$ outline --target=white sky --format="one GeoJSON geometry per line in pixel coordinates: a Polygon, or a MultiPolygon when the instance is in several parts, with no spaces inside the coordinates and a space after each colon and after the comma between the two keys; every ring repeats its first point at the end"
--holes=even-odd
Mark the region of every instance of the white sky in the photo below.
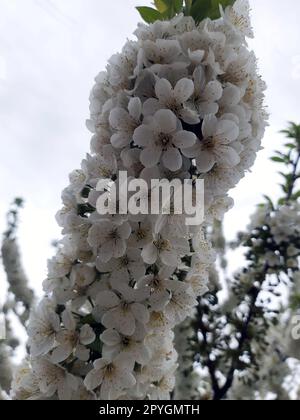
{"type": "MultiPolygon", "coordinates": [[[[0,156],[0,232],[5,229],[5,214],[13,197],[22,196],[26,201],[26,207],[22,214],[22,223],[19,233],[25,266],[33,287],[41,294],[41,284],[46,275],[46,261],[54,253],[50,245],[52,240],[60,237],[60,232],[53,217],[60,206],[60,192],[67,184],[67,174],[78,166],[89,148],[90,135],[85,127],[85,121],[88,116],[88,97],[95,75],[104,68],[109,57],[121,49],[127,37],[131,37],[139,18],[134,9],[135,5],[150,5],[150,0],[0,0],[0,141],[2,152],[0,156]]],[[[237,207],[226,217],[226,231],[230,239],[247,224],[250,215],[264,193],[277,194],[276,166],[268,161],[271,151],[280,146],[281,137],[277,133],[290,119],[300,123],[299,107],[300,89],[300,37],[299,28],[300,2],[296,0],[286,0],[282,2],[271,0],[251,0],[256,38],[251,44],[259,58],[261,72],[269,87],[267,97],[271,115],[271,126],[264,140],[265,149],[261,154],[254,169],[233,193],[237,207]]],[[[0,296],[3,289],[0,270],[0,296]]],[[[231,267],[235,266],[238,261],[231,261],[231,267]]]]}

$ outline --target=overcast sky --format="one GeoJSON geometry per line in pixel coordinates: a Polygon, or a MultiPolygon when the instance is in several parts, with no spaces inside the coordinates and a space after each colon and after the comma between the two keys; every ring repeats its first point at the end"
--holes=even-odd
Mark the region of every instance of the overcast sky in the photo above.
{"type": "MultiPolygon", "coordinates": [[[[126,39],[131,37],[139,18],[133,6],[150,4],[150,0],[0,0],[0,140],[1,144],[0,167],[0,232],[5,229],[5,214],[11,201],[17,196],[25,197],[26,204],[19,233],[25,267],[32,285],[40,294],[42,282],[46,275],[46,261],[54,253],[49,243],[61,235],[53,217],[60,206],[60,195],[68,180],[68,173],[79,166],[82,159],[89,148],[90,135],[85,127],[85,121],[88,116],[88,97],[95,75],[105,68],[108,57],[121,49],[126,39]]],[[[280,146],[281,137],[277,133],[290,119],[300,123],[299,99],[300,95],[300,37],[299,28],[300,2],[296,0],[286,0],[282,2],[271,0],[251,0],[252,12],[256,38],[251,44],[258,56],[261,73],[268,84],[267,101],[271,115],[271,123],[264,140],[265,149],[261,154],[254,169],[232,194],[236,202],[236,208],[226,217],[226,232],[231,238],[247,224],[250,215],[264,193],[277,195],[276,166],[268,161],[271,151],[280,146]]]]}

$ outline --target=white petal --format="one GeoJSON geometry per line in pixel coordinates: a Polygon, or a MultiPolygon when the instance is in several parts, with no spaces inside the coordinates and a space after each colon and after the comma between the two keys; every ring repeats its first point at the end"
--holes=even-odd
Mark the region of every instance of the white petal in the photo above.
{"type": "Polygon", "coordinates": [[[217,81],[212,81],[208,83],[204,91],[203,95],[206,101],[214,102],[217,101],[221,98],[223,93],[223,89],[221,83],[217,81]]]}
{"type": "Polygon", "coordinates": [[[96,300],[97,306],[99,306],[104,309],[109,309],[118,306],[120,302],[120,300],[116,294],[114,292],[110,291],[105,291],[101,292],[97,295],[96,300]]]}
{"type": "Polygon", "coordinates": [[[114,246],[112,242],[113,241],[107,241],[100,247],[99,252],[99,258],[102,262],[106,263],[110,261],[112,259],[114,251],[114,246]]]}
{"type": "Polygon", "coordinates": [[[76,322],[74,317],[70,311],[69,310],[65,310],[62,314],[62,319],[63,323],[67,330],[71,331],[75,331],[76,327],[76,322]]]}
{"type": "Polygon", "coordinates": [[[162,251],[160,255],[161,260],[163,263],[164,264],[170,267],[176,267],[178,264],[178,259],[177,255],[175,251],[162,251]]]}
{"type": "Polygon", "coordinates": [[[93,330],[90,326],[86,324],[86,325],[83,326],[80,331],[80,343],[84,345],[88,345],[93,343],[95,341],[96,337],[96,336],[93,330]]]}
{"type": "Polygon", "coordinates": [[[176,85],[174,90],[175,96],[175,97],[178,102],[183,104],[185,102],[193,95],[194,91],[194,84],[192,80],[186,78],[182,78],[176,85]]]}
{"type": "Polygon", "coordinates": [[[135,328],[135,320],[134,316],[130,310],[123,310],[120,308],[116,308],[106,313],[102,318],[102,324],[107,328],[114,328],[122,334],[127,336],[131,336],[134,332],[135,328]]]}
{"type": "Polygon", "coordinates": [[[103,372],[99,370],[92,370],[92,371],[88,373],[84,381],[85,387],[88,389],[86,390],[92,391],[95,389],[102,383],[103,379],[103,372]]]}
{"type": "Polygon", "coordinates": [[[73,351],[72,346],[58,346],[53,352],[51,356],[51,361],[56,364],[64,361],[71,355],[72,351],[73,351]]]}
{"type": "Polygon", "coordinates": [[[228,146],[222,146],[218,152],[217,156],[218,162],[222,166],[231,168],[237,166],[240,162],[240,158],[236,151],[232,148],[228,146]]]}
{"type": "Polygon", "coordinates": [[[196,104],[197,110],[202,118],[210,114],[215,115],[216,115],[219,109],[219,106],[217,102],[210,102],[206,101],[204,102],[200,102],[196,104]]]}
{"type": "Polygon", "coordinates": [[[114,248],[113,253],[114,258],[119,258],[125,255],[127,247],[126,242],[122,239],[118,239],[120,240],[116,240],[114,248]]]}
{"type": "Polygon", "coordinates": [[[166,168],[173,172],[175,172],[181,169],[182,165],[182,157],[178,149],[173,147],[164,152],[162,158],[163,163],[166,168]]]}
{"type": "Polygon", "coordinates": [[[128,107],[129,113],[132,118],[137,121],[139,120],[142,112],[142,104],[140,99],[136,97],[130,99],[128,107]]]}
{"type": "Polygon", "coordinates": [[[125,222],[118,228],[118,233],[122,239],[126,240],[130,237],[131,231],[131,227],[129,223],[125,222]]]}
{"type": "Polygon", "coordinates": [[[189,148],[195,145],[197,138],[195,134],[191,132],[187,131],[178,131],[173,137],[173,144],[177,147],[182,149],[189,148]]]}
{"type": "Polygon", "coordinates": [[[158,256],[158,251],[154,244],[152,243],[143,248],[142,257],[145,263],[146,263],[150,265],[154,264],[157,260],[158,256]]]}
{"type": "Polygon", "coordinates": [[[128,372],[130,371],[125,370],[121,378],[121,383],[122,387],[126,389],[127,388],[131,388],[135,386],[136,384],[136,380],[132,373],[128,372]]]}
{"type": "Polygon", "coordinates": [[[154,119],[157,126],[159,130],[163,133],[171,133],[177,130],[177,119],[175,115],[172,111],[168,110],[160,110],[154,115],[154,119]]]}
{"type": "Polygon", "coordinates": [[[136,320],[145,325],[146,324],[149,322],[150,315],[148,309],[143,305],[139,303],[134,303],[131,308],[132,312],[134,315],[136,319],[136,320]]]}
{"type": "Polygon", "coordinates": [[[165,103],[169,101],[172,96],[173,90],[172,86],[168,80],[164,79],[160,79],[157,83],[155,89],[156,95],[159,100],[163,103],[165,103]]]}
{"type": "Polygon", "coordinates": [[[184,156],[188,158],[193,159],[198,155],[200,151],[199,142],[196,143],[198,144],[196,144],[190,148],[182,149],[182,152],[184,156]]]}
{"type": "Polygon", "coordinates": [[[101,334],[100,338],[103,343],[109,346],[115,346],[121,342],[121,338],[119,333],[117,331],[110,329],[107,330],[103,332],[105,333],[101,334]]]}
{"type": "Polygon", "coordinates": [[[205,87],[206,81],[206,79],[204,69],[202,66],[198,66],[195,70],[193,75],[194,83],[194,87],[195,91],[198,95],[201,94],[201,96],[205,87]]]}
{"type": "Polygon", "coordinates": [[[89,349],[82,345],[78,345],[75,352],[75,357],[77,357],[80,361],[87,362],[89,359],[90,355],[90,351],[89,349]]]}
{"type": "Polygon", "coordinates": [[[153,143],[154,141],[154,135],[153,131],[150,127],[145,125],[141,125],[134,131],[133,138],[135,144],[139,146],[144,147],[148,145],[149,143],[153,143]]]}
{"type": "Polygon", "coordinates": [[[114,148],[120,149],[129,145],[131,141],[131,137],[125,132],[121,132],[114,134],[111,138],[111,143],[114,148]]]}
{"type": "Polygon", "coordinates": [[[161,148],[153,146],[151,149],[151,147],[144,149],[141,153],[140,160],[141,158],[141,163],[147,168],[151,168],[158,164],[161,156],[162,151],[161,148]]]}
{"type": "Polygon", "coordinates": [[[200,123],[200,119],[197,112],[187,107],[185,108],[183,108],[180,112],[180,118],[185,122],[188,124],[193,125],[199,124],[200,123]]]}
{"type": "Polygon", "coordinates": [[[112,127],[118,130],[125,130],[130,127],[131,123],[131,120],[129,115],[127,111],[122,108],[116,108],[111,111],[109,118],[109,121],[112,127]]]}
{"type": "Polygon", "coordinates": [[[229,107],[238,105],[241,99],[241,90],[236,86],[232,85],[227,87],[226,87],[223,92],[222,99],[221,97],[220,104],[223,106],[229,106],[229,107]]]}
{"type": "Polygon", "coordinates": [[[220,120],[217,125],[216,133],[221,143],[225,144],[229,144],[237,139],[239,135],[239,128],[233,121],[227,120],[220,120]]]}
{"type": "Polygon", "coordinates": [[[202,131],[204,138],[207,138],[213,136],[216,132],[218,122],[217,118],[213,115],[209,115],[204,118],[202,127],[202,131]]]}
{"type": "Polygon", "coordinates": [[[161,109],[161,107],[160,103],[157,99],[153,98],[149,98],[151,99],[146,100],[144,104],[143,105],[143,112],[144,116],[153,116],[157,111],[161,109]]]}
{"type": "Polygon", "coordinates": [[[215,165],[216,161],[214,154],[211,153],[207,151],[204,150],[197,156],[196,161],[198,170],[202,173],[206,173],[210,171],[213,167],[215,165]]]}

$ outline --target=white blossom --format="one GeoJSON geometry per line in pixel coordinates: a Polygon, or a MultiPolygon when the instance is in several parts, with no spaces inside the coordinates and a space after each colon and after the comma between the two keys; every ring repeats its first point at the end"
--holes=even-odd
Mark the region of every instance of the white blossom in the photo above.
{"type": "Polygon", "coordinates": [[[150,168],[158,164],[161,158],[166,168],[172,171],[178,171],[182,166],[182,157],[180,153],[180,150],[186,149],[194,145],[196,141],[196,137],[193,133],[182,130],[178,121],[174,113],[168,110],[163,109],[156,112],[154,115],[152,123],[148,125],[142,125],[135,130],[134,137],[135,144],[144,148],[141,154],[141,161],[144,166],[150,168]]]}
{"type": "Polygon", "coordinates": [[[111,400],[116,399],[122,395],[123,391],[134,386],[136,381],[132,373],[132,368],[126,359],[121,356],[113,359],[105,358],[99,359],[94,362],[94,369],[86,376],[85,385],[88,390],[92,391],[99,387],[100,387],[100,397],[104,400],[111,400]]]}

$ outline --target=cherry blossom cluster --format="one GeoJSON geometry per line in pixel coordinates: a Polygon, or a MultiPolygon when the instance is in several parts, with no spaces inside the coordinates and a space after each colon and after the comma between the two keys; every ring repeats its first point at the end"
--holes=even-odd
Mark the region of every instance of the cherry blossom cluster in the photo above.
{"type": "MultiPolygon", "coordinates": [[[[273,211],[270,208],[268,204],[264,206],[259,207],[257,211],[252,217],[249,229],[251,231],[257,231],[258,228],[264,231],[264,235],[267,236],[267,241],[269,245],[269,250],[266,246],[267,251],[263,258],[270,268],[273,269],[287,265],[287,268],[296,270],[299,268],[298,259],[300,255],[300,243],[299,239],[300,231],[300,203],[296,201],[289,204],[284,205],[273,211]]],[[[256,245],[259,247],[260,241],[258,238],[256,245]]]]}
{"type": "Polygon", "coordinates": [[[153,179],[205,179],[205,204],[206,224],[221,218],[233,203],[227,194],[241,179],[253,164],[260,148],[267,117],[263,105],[265,86],[257,72],[256,57],[248,49],[245,38],[252,35],[248,14],[248,2],[238,0],[235,6],[227,8],[219,20],[206,19],[197,27],[193,18],[180,15],[170,21],[159,21],[150,25],[140,25],[135,33],[138,41],[128,41],[122,51],[111,58],[105,72],[99,74],[91,94],[91,117],[87,124],[92,133],[91,152],[82,162],[81,168],[70,175],[70,184],[63,192],[63,208],[56,217],[64,235],[58,254],[49,263],[49,273],[44,285],[46,296],[31,316],[29,329],[30,365],[18,371],[13,390],[16,398],[67,399],[167,399],[174,387],[177,356],[174,346],[174,328],[192,314],[197,304],[197,298],[207,291],[209,271],[215,260],[215,253],[206,237],[205,226],[189,227],[185,222],[185,215],[172,214],[168,217],[121,214],[101,216],[95,209],[100,193],[96,187],[101,179],[118,180],[120,171],[127,171],[130,177],[149,181],[153,179]]]}
{"type": "Polygon", "coordinates": [[[18,244],[16,238],[5,238],[2,243],[1,253],[3,265],[6,273],[9,287],[9,292],[11,292],[16,303],[21,303],[23,307],[21,312],[18,316],[22,324],[25,324],[29,317],[29,312],[34,300],[34,295],[32,290],[30,289],[28,279],[24,271],[18,244]]]}

